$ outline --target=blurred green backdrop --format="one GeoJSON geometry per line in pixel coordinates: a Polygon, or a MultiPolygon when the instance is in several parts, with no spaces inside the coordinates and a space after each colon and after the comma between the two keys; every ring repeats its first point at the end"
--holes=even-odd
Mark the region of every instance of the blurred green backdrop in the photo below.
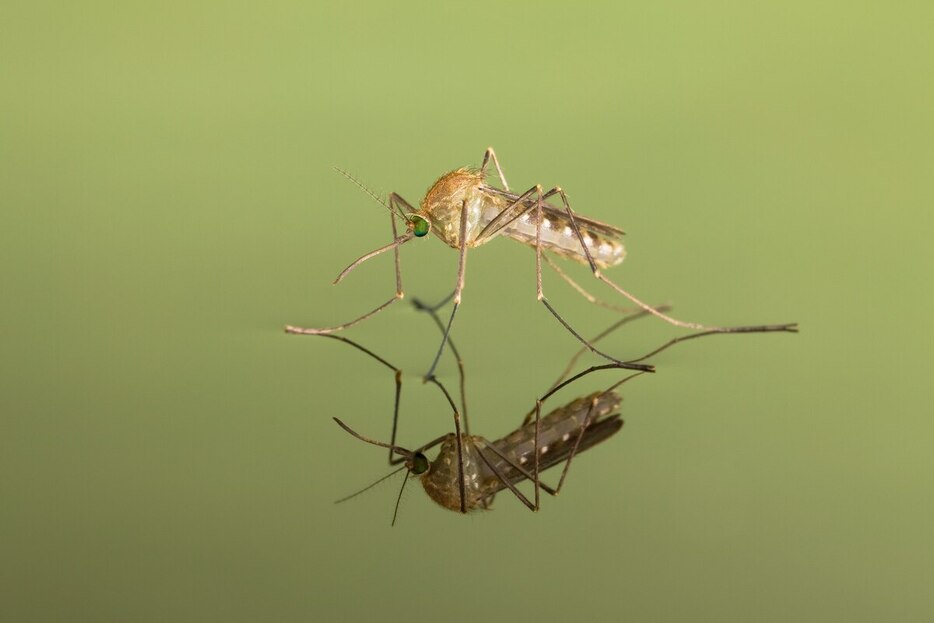
{"type": "MultiPolygon", "coordinates": [[[[926,389],[931,373],[933,149],[931,3],[832,2],[494,3],[168,3],[11,3],[0,9],[0,258],[2,365],[0,401],[0,609],[9,621],[505,620],[772,621],[932,621],[932,422],[926,389]],[[386,473],[384,453],[350,438],[330,420],[338,414],[366,435],[388,438],[392,378],[384,369],[336,341],[283,335],[282,324],[326,325],[346,320],[389,297],[393,287],[389,257],[367,264],[337,288],[329,282],[348,261],[390,239],[384,211],[331,169],[340,165],[380,192],[397,191],[414,203],[440,172],[478,163],[486,146],[494,145],[514,187],[562,184],[579,212],[626,228],[629,259],[609,275],[649,301],[674,303],[678,317],[714,324],[800,321],[801,334],[715,338],[678,347],[658,358],[659,373],[626,385],[623,433],[576,461],[564,491],[535,516],[504,494],[491,512],[464,517],[436,508],[414,484],[405,494],[397,527],[389,528],[398,479],[338,507],[331,502],[386,473]]],[[[453,336],[465,355],[473,429],[492,438],[512,430],[576,345],[535,300],[532,253],[500,240],[470,254],[465,299],[453,336]]],[[[450,416],[436,390],[419,382],[438,337],[408,304],[401,304],[348,334],[407,370],[401,442],[410,447],[451,429],[450,416]]],[[[407,245],[402,259],[408,293],[437,300],[453,287],[457,254],[433,239],[407,245]]],[[[592,334],[613,319],[546,273],[546,293],[576,326],[592,334]]],[[[607,342],[610,352],[634,354],[676,332],[650,319],[607,342]]],[[[565,400],[611,382],[610,374],[565,392],[565,400]]],[[[455,379],[450,359],[440,377],[455,379]]]]}

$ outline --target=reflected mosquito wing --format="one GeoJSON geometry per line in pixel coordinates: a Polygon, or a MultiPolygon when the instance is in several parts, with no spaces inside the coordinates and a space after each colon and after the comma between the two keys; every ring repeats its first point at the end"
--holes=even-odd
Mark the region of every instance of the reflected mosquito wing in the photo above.
{"type": "MultiPolygon", "coordinates": [[[[573,449],[582,427],[590,419],[577,450],[578,454],[613,436],[624,424],[618,412],[621,398],[616,392],[599,392],[580,398],[551,412],[540,420],[539,452],[540,456],[539,470],[543,471],[566,460],[573,449]],[[596,398],[596,403],[590,408],[596,398]]],[[[531,472],[533,463],[535,423],[531,422],[501,439],[490,444],[516,464],[531,472]]],[[[513,484],[527,478],[507,462],[500,459],[495,464],[513,484]]],[[[500,483],[499,490],[506,487],[500,483]]]]}

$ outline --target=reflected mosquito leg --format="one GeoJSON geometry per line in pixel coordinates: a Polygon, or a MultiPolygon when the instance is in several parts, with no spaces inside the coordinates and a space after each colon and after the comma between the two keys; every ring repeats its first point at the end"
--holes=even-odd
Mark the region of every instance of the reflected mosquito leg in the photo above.
{"type": "MultiPolygon", "coordinates": [[[[594,397],[586,415],[584,424],[581,428],[574,445],[566,460],[562,473],[552,495],[557,495],[562,488],[574,457],[577,453],[581,442],[587,430],[592,423],[592,419],[593,411],[596,406],[599,399],[631,379],[641,375],[641,373],[637,373],[628,376],[615,383],[605,390],[599,395],[594,397]]],[[[536,407],[540,410],[541,400],[538,400],[536,407]]],[[[545,396],[550,396],[553,390],[550,390],[545,396]]]]}
{"type": "MultiPolygon", "coordinates": [[[[321,334],[320,337],[328,338],[338,340],[355,348],[371,357],[390,369],[394,371],[395,391],[390,445],[395,447],[397,435],[398,419],[402,386],[402,370],[398,368],[380,356],[356,342],[348,338],[342,336],[327,334],[321,334]]],[[[404,458],[394,458],[392,448],[389,449],[389,465],[395,465],[404,462],[404,458]]]]}
{"type": "Polygon", "coordinates": [[[435,305],[429,305],[419,299],[413,299],[413,304],[417,310],[428,312],[436,312],[449,303],[453,298],[455,294],[455,290],[452,290],[447,296],[435,305]]]}
{"type": "MultiPolygon", "coordinates": [[[[632,321],[649,316],[649,312],[641,310],[621,318],[589,340],[595,344],[622,326],[632,321]]],[[[565,379],[581,356],[587,352],[587,347],[582,347],[572,356],[565,368],[552,385],[551,388],[555,387],[565,379]]],[[[670,310],[670,305],[661,305],[654,308],[662,312],[670,310]]],[[[649,355],[636,359],[630,360],[630,362],[638,362],[643,360],[654,354],[654,352],[649,355]]]]}
{"type": "MultiPolygon", "coordinates": [[[[482,460],[503,484],[531,511],[537,511],[538,507],[534,504],[520,491],[514,485],[490,459],[486,456],[481,448],[477,446],[477,452],[482,460]]],[[[488,444],[486,448],[492,448],[488,444]]]]}
{"type": "Polygon", "coordinates": [[[535,419],[533,448],[534,458],[533,464],[534,472],[534,488],[535,504],[536,510],[540,508],[540,491],[541,487],[540,474],[540,438],[541,402],[537,400],[536,404],[535,419]]]}
{"type": "Polygon", "coordinates": [[[428,371],[423,377],[423,382],[431,381],[434,377],[434,372],[436,368],[444,349],[444,347],[447,342],[451,327],[459,304],[455,303],[453,307],[443,334],[442,340],[438,350],[428,371]]]}
{"type": "Polygon", "coordinates": [[[447,438],[448,434],[444,434],[422,446],[412,451],[414,454],[419,452],[423,453],[431,449],[436,446],[442,442],[447,438]]]}
{"type": "MultiPolygon", "coordinates": [[[[589,340],[592,343],[596,343],[624,325],[636,320],[650,316],[648,312],[640,310],[618,320],[589,340]]],[[[549,388],[549,392],[555,390],[568,376],[576,363],[588,350],[586,347],[582,347],[572,355],[564,369],[558,377],[549,388]]],[[[663,347],[652,352],[642,357],[630,360],[630,363],[637,363],[646,359],[663,350],[673,344],[668,344],[663,347]]],[[[528,412],[524,418],[522,424],[523,426],[531,422],[535,413],[533,409],[528,412]]],[[[655,308],[664,312],[671,308],[669,305],[660,305],[655,308]]],[[[610,366],[610,368],[601,367],[600,369],[611,369],[615,366],[610,366]]],[[[689,339],[689,336],[682,339],[689,339]]],[[[684,341],[680,339],[676,341],[684,341]]]]}
{"type": "Polygon", "coordinates": [[[456,441],[456,448],[458,459],[458,474],[460,501],[460,510],[463,514],[467,512],[466,499],[466,487],[463,439],[460,415],[449,393],[442,383],[437,378],[432,375],[427,380],[433,383],[441,390],[452,409],[454,418],[456,441]]]}
{"type": "MultiPolygon", "coordinates": [[[[452,339],[448,335],[447,342],[452,354],[455,358],[458,369],[459,377],[459,385],[461,400],[461,409],[463,417],[465,433],[469,435],[470,433],[466,399],[465,378],[465,367],[461,356],[452,339]]],[[[441,332],[445,335],[445,327],[435,310],[425,305],[417,298],[413,298],[412,303],[419,311],[423,311],[429,314],[441,332]]]]}
{"type": "MultiPolygon", "coordinates": [[[[592,401],[587,413],[584,424],[581,428],[573,447],[565,462],[558,484],[555,488],[554,495],[558,494],[563,486],[572,461],[578,450],[580,444],[586,431],[590,425],[593,412],[599,397],[595,397],[592,401]]],[[[536,406],[540,410],[540,401],[536,406]]]]}
{"type": "MultiPolygon", "coordinates": [[[[604,364],[592,366],[576,374],[549,390],[540,400],[544,403],[545,400],[564,387],[585,376],[600,371],[614,369],[621,369],[621,366],[614,364],[604,364]]],[[[646,372],[641,371],[630,375],[612,386],[607,391],[611,390],[625,382],[646,372]]]]}
{"type": "MultiPolygon", "coordinates": [[[[487,444],[485,447],[492,452],[518,472],[526,479],[534,482],[535,478],[534,472],[529,471],[498,450],[493,444],[487,444]]],[[[541,489],[552,495],[554,494],[554,489],[549,486],[546,483],[538,481],[541,489]]],[[[492,498],[492,494],[482,499],[492,498]]]]}
{"type": "MultiPolygon", "coordinates": [[[[592,419],[593,411],[599,399],[626,382],[642,374],[642,372],[637,372],[621,379],[609,387],[598,395],[594,397],[589,408],[582,427],[576,439],[573,447],[567,458],[557,485],[555,488],[548,487],[545,483],[541,483],[541,487],[552,496],[558,495],[564,483],[572,461],[577,452],[587,430],[592,423],[592,419]]],[[[541,398],[537,400],[535,409],[536,419],[540,418],[541,404],[557,390],[552,388],[541,398]]],[[[607,369],[607,365],[593,368],[576,376],[575,379],[590,373],[599,369],[607,369]]]]}

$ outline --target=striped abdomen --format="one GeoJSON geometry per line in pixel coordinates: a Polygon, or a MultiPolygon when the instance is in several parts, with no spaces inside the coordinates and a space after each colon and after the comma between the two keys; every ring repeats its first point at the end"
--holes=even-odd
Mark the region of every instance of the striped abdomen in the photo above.
{"type": "MultiPolygon", "coordinates": [[[[579,240],[566,213],[552,206],[544,205],[542,211],[541,243],[544,249],[580,263],[587,263],[587,259],[579,240]]],[[[625,257],[625,248],[621,241],[622,232],[613,227],[574,214],[574,219],[596,265],[601,268],[607,268],[621,263],[625,257]]],[[[533,209],[522,216],[504,230],[503,234],[523,243],[535,247],[536,240],[537,211],[533,209]]]]}

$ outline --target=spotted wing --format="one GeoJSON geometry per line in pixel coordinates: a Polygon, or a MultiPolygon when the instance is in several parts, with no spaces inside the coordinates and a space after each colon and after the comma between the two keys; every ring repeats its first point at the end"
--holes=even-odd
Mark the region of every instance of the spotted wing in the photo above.
{"type": "MultiPolygon", "coordinates": [[[[625,235],[625,231],[617,227],[588,217],[582,216],[575,211],[574,218],[581,227],[610,238],[617,238],[625,235]]],[[[514,203],[521,195],[484,185],[483,190],[502,197],[514,203]]],[[[543,211],[547,217],[553,215],[563,215],[562,218],[566,218],[564,207],[559,207],[551,204],[546,201],[543,205],[543,211]]],[[[531,197],[523,202],[526,207],[531,207],[536,202],[531,197]]]]}
{"type": "MultiPolygon", "coordinates": [[[[539,442],[539,470],[543,471],[566,460],[573,450],[582,427],[589,420],[577,450],[578,455],[617,433],[624,423],[618,412],[621,398],[616,392],[597,393],[576,400],[551,412],[541,420],[539,442]]],[[[492,444],[499,452],[509,458],[509,462],[499,459],[496,466],[513,483],[527,479],[525,475],[509,463],[522,466],[525,471],[531,473],[533,462],[535,425],[533,421],[492,444]]],[[[506,486],[501,484],[500,490],[506,486]]]]}

